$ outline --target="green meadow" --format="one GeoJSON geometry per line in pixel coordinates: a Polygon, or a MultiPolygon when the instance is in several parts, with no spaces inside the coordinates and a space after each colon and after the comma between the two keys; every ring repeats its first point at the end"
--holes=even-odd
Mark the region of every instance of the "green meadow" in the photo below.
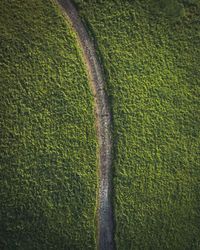
{"type": "Polygon", "coordinates": [[[113,114],[114,166],[114,200],[116,232],[115,236],[117,248],[122,250],[139,249],[150,249],[154,250],[163,249],[200,249],[200,201],[199,197],[200,185],[200,163],[198,154],[200,143],[199,133],[200,123],[200,16],[199,1],[167,1],[145,0],[88,1],[76,0],[79,11],[90,33],[94,38],[100,59],[106,75],[106,83],[113,114]]]}
{"type": "Polygon", "coordinates": [[[80,50],[77,46],[74,34],[70,26],[61,15],[59,10],[51,1],[37,0],[18,0],[12,1],[2,0],[0,4],[0,65],[1,69],[0,96],[0,204],[0,249],[10,250],[47,249],[95,249],[95,241],[96,175],[96,148],[97,144],[94,124],[93,107],[93,98],[87,80],[86,71],[81,58],[80,50]]]}
{"type": "MultiPolygon", "coordinates": [[[[115,221],[115,233],[116,249],[124,250],[200,250],[200,161],[199,157],[200,135],[200,0],[74,0],[75,4],[86,27],[95,44],[99,59],[104,71],[106,82],[106,88],[112,112],[114,150],[113,155],[113,201],[115,221]]],[[[89,86],[84,63],[71,25],[65,20],[57,6],[50,0],[1,0],[0,7],[0,237],[0,249],[11,250],[53,249],[87,250],[96,248],[96,238],[95,233],[97,229],[96,217],[97,183],[97,141],[95,129],[94,98],[89,86]]]]}

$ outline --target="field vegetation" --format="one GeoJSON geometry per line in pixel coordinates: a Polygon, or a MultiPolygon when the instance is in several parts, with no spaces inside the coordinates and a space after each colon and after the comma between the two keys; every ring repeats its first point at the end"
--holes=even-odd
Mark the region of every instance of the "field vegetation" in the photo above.
{"type": "Polygon", "coordinates": [[[105,72],[108,92],[113,114],[113,132],[115,149],[114,158],[114,202],[116,221],[116,241],[117,249],[171,249],[200,249],[200,201],[199,197],[200,183],[199,137],[200,119],[199,109],[200,105],[200,12],[199,1],[175,1],[137,0],[133,1],[123,0],[98,1],[90,0],[76,0],[77,8],[90,33],[94,38],[100,59],[105,72]]]}
{"type": "Polygon", "coordinates": [[[17,249],[23,250],[34,249],[95,249],[95,231],[96,181],[96,138],[93,111],[93,98],[88,83],[85,68],[82,62],[73,31],[69,24],[63,18],[57,8],[51,1],[37,0],[18,0],[12,1],[2,0],[0,4],[0,65],[1,69],[0,96],[0,201],[0,249],[12,250],[17,249]]]}

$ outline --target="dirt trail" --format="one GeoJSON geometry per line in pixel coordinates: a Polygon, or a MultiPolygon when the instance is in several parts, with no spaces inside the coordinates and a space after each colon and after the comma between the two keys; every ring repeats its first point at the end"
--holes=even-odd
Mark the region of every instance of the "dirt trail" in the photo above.
{"type": "Polygon", "coordinates": [[[112,149],[111,126],[111,114],[107,96],[104,89],[105,82],[103,72],[98,60],[95,50],[94,45],[89,36],[86,29],[83,24],[71,0],[57,0],[57,2],[62,9],[63,12],[69,20],[76,33],[79,44],[82,49],[83,53],[84,60],[86,65],[89,78],[93,92],[95,100],[96,121],[97,125],[97,132],[99,143],[99,150],[98,154],[99,160],[99,171],[100,175],[99,186],[98,209],[98,242],[97,242],[99,250],[113,250],[114,248],[113,218],[112,199],[111,195],[112,191],[112,185],[111,187],[112,179],[112,149]]]}

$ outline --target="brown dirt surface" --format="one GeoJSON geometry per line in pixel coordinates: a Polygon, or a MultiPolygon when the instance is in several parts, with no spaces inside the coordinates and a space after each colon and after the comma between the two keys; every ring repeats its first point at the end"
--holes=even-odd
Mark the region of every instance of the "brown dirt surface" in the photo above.
{"type": "Polygon", "coordinates": [[[94,95],[95,103],[95,108],[97,128],[97,132],[99,144],[99,150],[98,154],[99,162],[99,171],[100,175],[99,186],[98,209],[98,248],[101,250],[114,250],[114,225],[112,202],[112,143],[111,128],[112,124],[111,119],[111,113],[109,105],[108,98],[104,89],[105,83],[103,71],[99,62],[96,54],[94,45],[88,34],[88,33],[80,18],[76,9],[71,0],[57,0],[57,2],[61,8],[64,14],[69,20],[73,28],[76,33],[78,42],[82,50],[83,54],[84,61],[87,67],[87,71],[91,86],[94,95]]]}

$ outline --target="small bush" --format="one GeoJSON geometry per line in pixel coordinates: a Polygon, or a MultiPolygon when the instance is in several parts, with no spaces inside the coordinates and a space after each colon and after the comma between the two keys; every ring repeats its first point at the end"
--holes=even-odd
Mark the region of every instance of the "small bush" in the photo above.
{"type": "Polygon", "coordinates": [[[160,0],[160,8],[162,12],[168,16],[171,16],[173,18],[180,18],[185,16],[185,12],[184,5],[175,0],[167,0],[169,1],[160,0]]]}

